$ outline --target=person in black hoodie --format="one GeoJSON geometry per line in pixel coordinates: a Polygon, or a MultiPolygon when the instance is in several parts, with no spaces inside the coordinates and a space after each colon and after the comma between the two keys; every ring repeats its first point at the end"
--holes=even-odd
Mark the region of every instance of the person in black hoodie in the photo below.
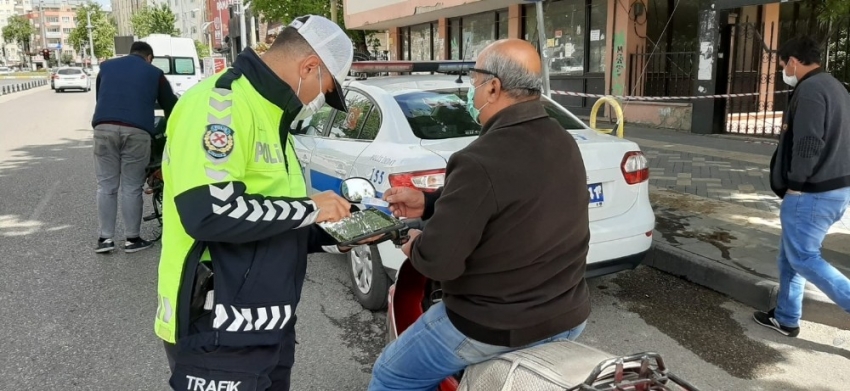
{"type": "Polygon", "coordinates": [[[822,257],[820,247],[830,227],[842,218],[850,200],[850,99],[850,94],[840,81],[820,69],[821,51],[817,42],[808,36],[789,40],[778,52],[784,80],[793,89],[788,108],[784,114],[779,143],[771,161],[770,187],[782,200],[780,215],[782,230],[778,260],[779,276],[779,290],[776,307],[766,312],[756,311],[753,319],[759,324],[791,337],[799,335],[805,282],[810,281],[844,310],[850,312],[850,280],[822,257]]]}

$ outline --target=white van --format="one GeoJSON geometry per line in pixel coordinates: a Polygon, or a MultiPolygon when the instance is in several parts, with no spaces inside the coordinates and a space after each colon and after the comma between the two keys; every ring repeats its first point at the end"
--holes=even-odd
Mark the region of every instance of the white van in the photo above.
{"type": "Polygon", "coordinates": [[[152,64],[163,70],[176,95],[180,96],[201,80],[203,76],[200,69],[200,63],[194,40],[190,38],[173,37],[165,34],[152,34],[139,40],[147,43],[153,48],[154,58],[152,64]]]}

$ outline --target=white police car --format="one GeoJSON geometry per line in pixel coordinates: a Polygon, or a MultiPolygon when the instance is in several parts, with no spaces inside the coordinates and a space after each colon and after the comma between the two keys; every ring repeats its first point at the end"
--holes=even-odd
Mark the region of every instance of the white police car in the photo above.
{"type": "MultiPolygon", "coordinates": [[[[374,184],[380,194],[393,186],[406,186],[432,192],[444,184],[446,162],[453,153],[463,148],[476,138],[480,129],[466,111],[468,78],[438,73],[471,67],[474,63],[446,62],[354,62],[351,72],[438,72],[434,74],[379,77],[347,81],[344,85],[349,113],[343,113],[326,106],[310,118],[293,126],[296,152],[304,171],[310,193],[332,190],[338,192],[343,178],[364,177],[374,184]]],[[[592,130],[567,110],[544,96],[543,101],[548,113],[575,137],[582,152],[588,176],[591,239],[587,270],[587,277],[602,275],[635,268],[650,249],[655,219],[648,197],[648,163],[637,144],[592,130]]],[[[387,242],[374,246],[362,246],[348,253],[354,295],[365,308],[375,310],[385,308],[390,277],[394,278],[405,255],[391,243],[387,242]]],[[[528,173],[545,177],[546,173],[528,173]]]]}

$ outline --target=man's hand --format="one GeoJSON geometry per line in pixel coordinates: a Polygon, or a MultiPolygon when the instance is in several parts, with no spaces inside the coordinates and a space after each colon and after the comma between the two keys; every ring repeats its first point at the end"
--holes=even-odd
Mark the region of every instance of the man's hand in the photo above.
{"type": "Polygon", "coordinates": [[[405,256],[409,258],[412,244],[415,238],[419,236],[422,232],[419,230],[412,229],[408,231],[408,233],[409,238],[408,239],[402,247],[402,251],[405,255],[405,256]]]}
{"type": "Polygon", "coordinates": [[[320,211],[316,222],[324,222],[328,221],[332,222],[336,222],[351,215],[351,206],[349,202],[332,191],[326,191],[309,197],[316,204],[316,208],[320,211]]]}
{"type": "Polygon", "coordinates": [[[384,200],[390,203],[390,210],[395,217],[418,218],[423,217],[425,206],[425,197],[423,192],[406,187],[392,187],[384,193],[384,200]]]}

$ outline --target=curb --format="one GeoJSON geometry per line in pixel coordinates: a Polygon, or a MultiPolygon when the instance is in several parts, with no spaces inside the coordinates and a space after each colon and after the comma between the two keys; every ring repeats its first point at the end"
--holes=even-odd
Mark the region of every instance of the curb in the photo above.
{"type": "MultiPolygon", "coordinates": [[[[778,283],[760,278],[746,272],[696,254],[683,250],[654,239],[652,249],[642,264],[711,289],[758,310],[766,311],[773,307],[778,293],[778,283]]],[[[821,293],[807,289],[804,294],[803,311],[803,319],[809,321],[844,329],[850,324],[850,315],[821,293]]]]}
{"type": "Polygon", "coordinates": [[[25,82],[9,85],[5,85],[0,88],[0,96],[3,96],[27,90],[34,88],[43,86],[48,85],[48,81],[45,79],[40,79],[42,80],[37,80],[25,82]]]}

